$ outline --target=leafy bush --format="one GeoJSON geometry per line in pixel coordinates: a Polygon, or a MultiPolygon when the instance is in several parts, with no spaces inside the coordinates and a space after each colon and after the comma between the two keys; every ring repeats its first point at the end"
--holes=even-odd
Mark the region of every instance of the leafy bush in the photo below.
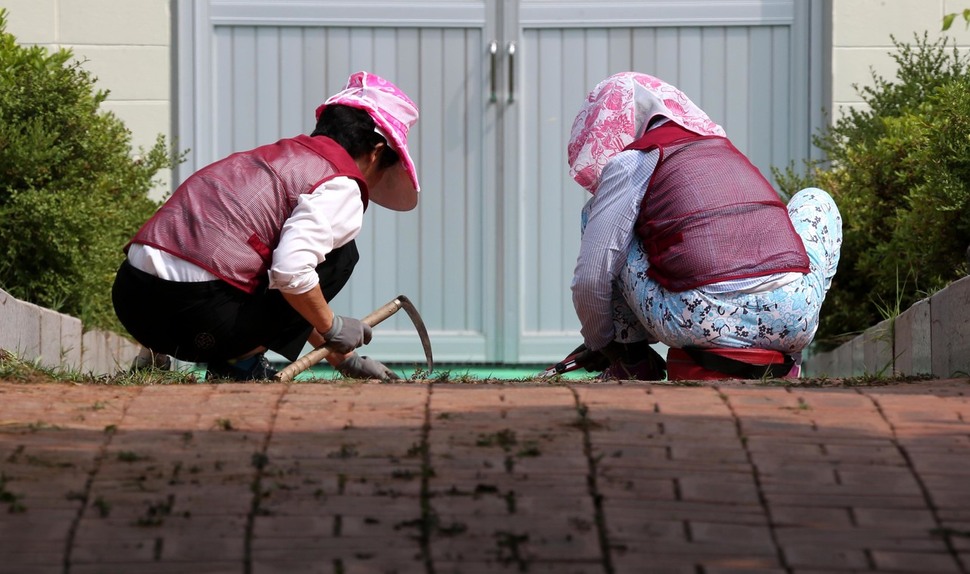
{"type": "Polygon", "coordinates": [[[0,10],[0,287],[15,297],[80,318],[86,326],[121,330],[111,306],[110,289],[116,271],[124,256],[120,249],[159,205],[148,196],[158,170],[170,168],[179,160],[169,150],[161,134],[150,151],[139,150],[140,159],[132,156],[131,134],[114,114],[98,110],[108,93],[94,90],[95,79],[72,59],[72,52],[63,49],[52,53],[42,47],[21,47],[6,29],[6,10],[0,10]]]}
{"type": "Polygon", "coordinates": [[[859,91],[869,109],[854,109],[814,137],[816,143],[827,155],[830,163],[813,165],[806,176],[775,173],[783,192],[789,194],[810,183],[831,192],[843,216],[844,241],[838,273],[823,309],[817,340],[820,347],[828,348],[881,320],[895,309],[903,309],[967,273],[966,251],[970,240],[970,80],[967,63],[956,50],[948,51],[946,39],[930,43],[925,34],[911,45],[893,41],[898,51],[892,56],[898,65],[897,81],[888,81],[873,73],[874,84],[859,91]]]}

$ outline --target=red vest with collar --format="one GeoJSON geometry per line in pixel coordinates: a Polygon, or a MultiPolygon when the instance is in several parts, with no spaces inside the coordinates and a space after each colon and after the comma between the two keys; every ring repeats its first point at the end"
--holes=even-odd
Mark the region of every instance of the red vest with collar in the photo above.
{"type": "Polygon", "coordinates": [[[278,244],[283,226],[295,207],[300,195],[312,192],[318,185],[335,177],[346,176],[358,181],[365,210],[368,204],[367,183],[356,164],[344,148],[328,137],[300,135],[243,152],[236,153],[203,168],[191,175],[141,228],[130,242],[152,246],[195,264],[243,291],[252,293],[268,281],[267,273],[272,261],[272,253],[278,244]]]}
{"type": "Polygon", "coordinates": [[[699,136],[671,121],[650,131],[626,148],[647,151],[658,148],[660,157],[641,204],[635,229],[644,246],[650,264],[648,274],[668,290],[678,292],[722,281],[757,277],[786,272],[809,273],[809,261],[801,239],[795,231],[786,208],[771,185],[751,162],[723,136],[699,136]]]}

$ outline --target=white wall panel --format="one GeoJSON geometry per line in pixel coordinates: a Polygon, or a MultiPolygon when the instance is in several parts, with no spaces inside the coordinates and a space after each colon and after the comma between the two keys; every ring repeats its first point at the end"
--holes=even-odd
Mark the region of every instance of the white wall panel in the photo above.
{"type": "Polygon", "coordinates": [[[566,149],[571,124],[586,93],[598,82],[616,72],[634,70],[652,74],[678,86],[727,130],[729,136],[770,179],[772,166],[784,167],[790,159],[791,76],[790,25],[722,26],[692,26],[652,28],[557,28],[548,23],[539,28],[522,27],[523,92],[516,112],[519,119],[517,138],[521,146],[519,245],[521,339],[519,360],[531,360],[550,353],[566,339],[581,342],[569,287],[579,243],[579,213],[589,195],[568,176],[566,149]]]}
{"type": "MultiPolygon", "coordinates": [[[[341,89],[350,73],[366,69],[392,80],[416,100],[422,116],[409,141],[417,166],[422,187],[418,209],[404,213],[392,212],[373,204],[365,215],[365,225],[357,241],[362,257],[349,284],[333,303],[338,312],[361,317],[402,292],[414,300],[436,339],[452,337],[461,344],[442,345],[441,359],[484,361],[484,310],[490,307],[483,299],[485,277],[495,275],[484,268],[486,194],[482,188],[483,160],[485,154],[482,85],[482,30],[473,28],[316,27],[221,25],[213,29],[213,59],[217,71],[211,87],[217,113],[213,159],[314,129],[314,110],[329,95],[341,89]]],[[[421,353],[408,320],[403,314],[386,322],[369,350],[387,360],[419,358],[421,353]]]]}

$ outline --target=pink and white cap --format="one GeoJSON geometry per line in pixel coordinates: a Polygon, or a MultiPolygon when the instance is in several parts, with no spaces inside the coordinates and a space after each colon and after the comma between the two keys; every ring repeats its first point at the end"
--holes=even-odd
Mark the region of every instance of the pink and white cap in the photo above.
{"type": "Polygon", "coordinates": [[[416,106],[408,96],[391,82],[377,75],[362,71],[351,75],[344,89],[327,99],[315,112],[318,119],[326,105],[340,104],[367,111],[377,125],[377,131],[387,139],[390,146],[400,157],[400,161],[390,168],[377,186],[369,189],[370,200],[389,209],[407,212],[416,206],[420,189],[414,164],[408,150],[407,141],[409,129],[417,122],[419,114],[416,106]]]}
{"type": "Polygon", "coordinates": [[[572,126],[567,154],[571,177],[591,193],[595,194],[604,166],[631,143],[643,135],[651,119],[660,115],[697,134],[725,136],[723,128],[714,122],[682,92],[673,86],[650,75],[633,72],[624,72],[613,75],[599,83],[588,95],[572,126]]]}

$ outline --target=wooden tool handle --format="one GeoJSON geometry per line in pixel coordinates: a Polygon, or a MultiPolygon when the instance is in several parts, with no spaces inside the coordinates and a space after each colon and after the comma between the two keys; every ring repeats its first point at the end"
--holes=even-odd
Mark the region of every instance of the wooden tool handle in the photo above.
{"type": "MultiPolygon", "coordinates": [[[[298,359],[277,373],[276,380],[283,382],[289,382],[297,375],[315,365],[328,356],[332,351],[327,346],[322,346],[311,351],[298,359]]],[[[401,308],[401,302],[396,298],[363,318],[362,322],[372,327],[375,326],[394,314],[401,308]]]]}

